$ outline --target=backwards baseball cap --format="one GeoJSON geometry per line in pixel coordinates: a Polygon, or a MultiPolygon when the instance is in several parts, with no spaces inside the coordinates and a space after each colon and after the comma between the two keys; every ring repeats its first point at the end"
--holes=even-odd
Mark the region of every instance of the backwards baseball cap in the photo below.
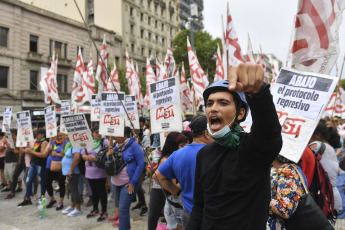
{"type": "Polygon", "coordinates": [[[152,147],[155,148],[160,147],[160,135],[158,132],[157,134],[153,134],[153,142],[152,147]]]}
{"type": "Polygon", "coordinates": [[[189,125],[189,126],[193,133],[200,133],[206,130],[207,128],[207,117],[204,115],[198,115],[192,119],[190,124],[189,125]]]}

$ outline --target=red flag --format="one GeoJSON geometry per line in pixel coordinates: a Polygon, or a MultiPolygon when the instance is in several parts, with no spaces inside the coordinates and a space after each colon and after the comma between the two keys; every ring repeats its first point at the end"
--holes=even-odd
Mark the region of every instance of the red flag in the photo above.
{"type": "Polygon", "coordinates": [[[160,81],[168,78],[167,75],[167,73],[165,67],[164,67],[162,62],[158,59],[158,61],[156,58],[156,66],[157,80],[160,81]]]}
{"type": "Polygon", "coordinates": [[[216,67],[216,71],[214,79],[214,82],[220,80],[224,80],[225,78],[223,63],[221,57],[219,46],[218,44],[217,47],[217,56],[216,67]]]}
{"type": "Polygon", "coordinates": [[[255,60],[253,53],[252,45],[251,42],[250,37],[248,32],[248,41],[247,48],[246,63],[254,64],[256,63],[255,60]]]}
{"type": "Polygon", "coordinates": [[[98,63],[96,75],[96,78],[98,82],[98,94],[100,97],[101,92],[106,91],[107,87],[107,58],[106,39],[104,34],[103,44],[102,42],[102,48],[100,53],[100,57],[98,63]]]}
{"type": "Polygon", "coordinates": [[[51,62],[51,66],[50,68],[45,75],[41,80],[40,83],[42,91],[44,91],[45,99],[44,97],[45,103],[50,104],[52,100],[56,103],[58,103],[60,104],[61,102],[58,95],[57,86],[56,76],[57,74],[57,66],[58,60],[57,58],[55,62],[55,52],[54,50],[51,62]]]}
{"type": "Polygon", "coordinates": [[[187,37],[187,41],[188,53],[190,70],[192,81],[194,87],[195,93],[195,98],[197,107],[204,104],[203,97],[203,92],[205,88],[202,78],[206,75],[205,74],[199,63],[197,58],[193,51],[189,41],[187,37]]]}
{"type": "Polygon", "coordinates": [[[271,83],[271,88],[272,88],[278,76],[278,72],[275,66],[273,65],[275,64],[270,65],[272,66],[272,73],[273,77],[271,83]]]}
{"type": "Polygon", "coordinates": [[[85,87],[84,90],[85,93],[86,91],[89,99],[90,102],[91,100],[91,95],[94,94],[95,94],[95,84],[93,70],[93,66],[92,55],[90,51],[90,57],[89,62],[87,66],[86,70],[84,73],[84,78],[83,76],[84,82],[83,87],[85,87]]]}
{"type": "Polygon", "coordinates": [[[180,94],[182,109],[183,112],[191,111],[192,109],[192,104],[190,100],[190,91],[185,74],[184,65],[182,65],[181,77],[180,82],[180,94]]]}
{"type": "Polygon", "coordinates": [[[150,109],[149,89],[149,85],[152,83],[156,82],[157,80],[151,65],[149,59],[147,59],[146,76],[146,94],[144,99],[144,103],[147,110],[150,109]]]}
{"type": "Polygon", "coordinates": [[[87,99],[83,89],[83,83],[84,79],[83,78],[85,70],[85,68],[82,56],[80,46],[79,48],[78,55],[77,59],[76,66],[74,74],[73,85],[72,89],[71,98],[72,104],[82,105],[87,99]]]}
{"type": "Polygon", "coordinates": [[[173,55],[173,53],[170,46],[169,45],[167,51],[166,56],[164,62],[164,66],[168,77],[172,75],[173,74],[175,74],[175,61],[173,55]]]}
{"type": "Polygon", "coordinates": [[[118,90],[116,91],[120,91],[120,83],[118,75],[118,71],[117,70],[115,60],[114,62],[114,66],[107,84],[107,91],[111,91],[113,92],[115,91],[114,86],[115,84],[115,88],[118,90]]]}

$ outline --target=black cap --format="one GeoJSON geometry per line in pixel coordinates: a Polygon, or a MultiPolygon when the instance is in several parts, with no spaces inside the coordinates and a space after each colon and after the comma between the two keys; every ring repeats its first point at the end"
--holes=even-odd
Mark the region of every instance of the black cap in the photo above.
{"type": "Polygon", "coordinates": [[[40,128],[35,132],[34,133],[35,135],[40,134],[46,134],[46,130],[44,128],[40,128]]]}
{"type": "Polygon", "coordinates": [[[91,132],[99,132],[99,126],[94,126],[91,130],[91,132]]]}
{"type": "Polygon", "coordinates": [[[193,133],[200,133],[206,130],[207,128],[207,117],[204,115],[198,115],[192,119],[190,124],[189,125],[189,126],[193,133]]]}

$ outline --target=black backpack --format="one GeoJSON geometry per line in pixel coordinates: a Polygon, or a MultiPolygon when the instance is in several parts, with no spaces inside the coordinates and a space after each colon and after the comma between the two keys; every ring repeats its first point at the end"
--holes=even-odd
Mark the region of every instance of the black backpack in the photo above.
{"type": "Polygon", "coordinates": [[[108,176],[114,176],[121,172],[125,166],[126,167],[131,161],[135,160],[133,159],[128,162],[124,162],[122,157],[123,155],[123,153],[133,142],[131,144],[127,145],[123,151],[116,151],[113,155],[106,159],[105,164],[105,171],[108,176]]]}

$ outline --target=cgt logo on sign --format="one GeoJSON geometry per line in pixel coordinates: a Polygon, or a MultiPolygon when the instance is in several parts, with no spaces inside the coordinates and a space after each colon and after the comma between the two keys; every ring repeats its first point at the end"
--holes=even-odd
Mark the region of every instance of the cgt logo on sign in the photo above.
{"type": "Polygon", "coordinates": [[[113,116],[108,114],[104,116],[104,124],[116,125],[120,125],[120,116],[113,116]]]}
{"type": "Polygon", "coordinates": [[[293,119],[287,118],[282,126],[282,133],[289,135],[295,135],[295,139],[296,138],[299,136],[300,132],[300,130],[302,126],[305,122],[305,120],[301,119],[293,119]]]}
{"type": "Polygon", "coordinates": [[[85,132],[83,133],[77,133],[73,134],[73,140],[76,141],[83,141],[88,140],[87,133],[85,132]]]}
{"type": "Polygon", "coordinates": [[[162,118],[167,119],[174,116],[173,105],[168,106],[167,108],[161,107],[156,110],[156,120],[158,120],[162,118]]]}

